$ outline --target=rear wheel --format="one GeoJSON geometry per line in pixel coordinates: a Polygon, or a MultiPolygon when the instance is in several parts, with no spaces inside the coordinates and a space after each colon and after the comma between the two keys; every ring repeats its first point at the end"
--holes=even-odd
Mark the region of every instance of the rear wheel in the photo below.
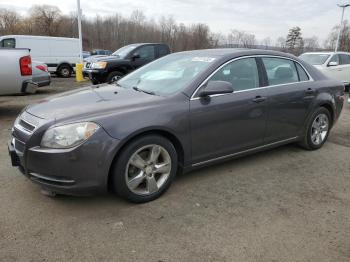
{"type": "Polygon", "coordinates": [[[71,77],[72,72],[72,68],[68,65],[61,65],[57,71],[59,76],[64,77],[62,78],[67,78],[71,77]]]}
{"type": "Polygon", "coordinates": [[[330,131],[331,125],[331,117],[330,113],[326,108],[322,107],[321,107],[314,112],[308,124],[304,139],[301,143],[301,146],[309,150],[316,150],[322,147],[327,140],[330,131]]]}
{"type": "Polygon", "coordinates": [[[132,202],[141,203],[151,201],[157,198],[161,195],[168,189],[176,174],[178,162],[177,161],[177,153],[172,143],[162,136],[150,135],[135,140],[125,147],[118,158],[113,173],[113,186],[118,195],[132,202]]]}

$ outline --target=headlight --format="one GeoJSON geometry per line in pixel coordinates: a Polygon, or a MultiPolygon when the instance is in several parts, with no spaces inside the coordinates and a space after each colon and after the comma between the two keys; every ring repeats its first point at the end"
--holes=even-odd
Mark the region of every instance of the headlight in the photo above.
{"type": "Polygon", "coordinates": [[[90,122],[84,122],[82,123],[77,123],[60,126],[53,127],[48,129],[45,133],[42,139],[41,144],[42,147],[58,149],[69,148],[73,147],[83,142],[89,138],[100,128],[97,124],[90,122]]]}
{"type": "Polygon", "coordinates": [[[97,69],[105,69],[107,65],[107,62],[96,62],[92,64],[92,68],[97,69]]]}

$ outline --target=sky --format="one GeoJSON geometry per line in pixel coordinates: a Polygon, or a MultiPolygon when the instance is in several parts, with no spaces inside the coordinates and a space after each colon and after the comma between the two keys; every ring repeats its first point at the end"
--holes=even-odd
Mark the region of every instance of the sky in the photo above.
{"type": "MultiPolygon", "coordinates": [[[[167,16],[172,15],[177,22],[182,22],[186,24],[197,23],[204,23],[209,24],[211,31],[226,34],[232,29],[242,30],[254,34],[259,41],[269,36],[273,41],[281,36],[285,37],[288,33],[288,29],[294,26],[298,26],[302,28],[303,37],[308,37],[317,36],[321,42],[325,40],[333,27],[340,23],[341,9],[336,5],[345,1],[339,0],[223,0],[81,0],[81,7],[85,16],[89,17],[93,17],[98,14],[102,16],[113,14],[117,12],[125,16],[130,16],[131,12],[137,9],[143,11],[147,18],[153,18],[156,20],[163,15],[167,16]]],[[[24,16],[33,4],[48,4],[58,6],[62,12],[67,14],[76,10],[76,0],[0,0],[0,8],[8,8],[16,10],[24,16]]],[[[350,7],[345,14],[345,19],[350,19],[350,7]]]]}

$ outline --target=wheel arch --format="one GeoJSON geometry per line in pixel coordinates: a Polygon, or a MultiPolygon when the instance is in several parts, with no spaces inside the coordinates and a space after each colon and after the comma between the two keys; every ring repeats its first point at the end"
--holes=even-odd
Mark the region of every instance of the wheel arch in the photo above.
{"type": "Polygon", "coordinates": [[[174,134],[171,131],[159,128],[154,129],[144,130],[133,134],[129,136],[121,142],[121,144],[116,152],[114,156],[108,172],[107,186],[109,190],[111,189],[112,181],[112,172],[116,164],[116,160],[125,147],[130,143],[136,139],[143,136],[150,135],[158,135],[164,137],[170,141],[174,146],[177,153],[179,166],[179,171],[181,172],[184,165],[185,157],[184,147],[183,146],[179,138],[174,134]]]}
{"type": "Polygon", "coordinates": [[[62,66],[66,66],[70,67],[72,71],[74,70],[73,66],[68,62],[66,61],[62,61],[64,62],[61,62],[57,65],[56,70],[56,72],[58,72],[62,66]]]}

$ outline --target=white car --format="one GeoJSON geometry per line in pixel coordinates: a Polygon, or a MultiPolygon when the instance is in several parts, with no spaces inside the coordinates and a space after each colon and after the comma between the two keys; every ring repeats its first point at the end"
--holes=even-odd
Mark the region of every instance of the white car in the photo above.
{"type": "Polygon", "coordinates": [[[350,80],[350,53],[344,52],[310,52],[302,54],[299,58],[310,64],[314,65],[318,69],[328,76],[335,79],[343,82],[347,90],[349,90],[350,80]]]}

